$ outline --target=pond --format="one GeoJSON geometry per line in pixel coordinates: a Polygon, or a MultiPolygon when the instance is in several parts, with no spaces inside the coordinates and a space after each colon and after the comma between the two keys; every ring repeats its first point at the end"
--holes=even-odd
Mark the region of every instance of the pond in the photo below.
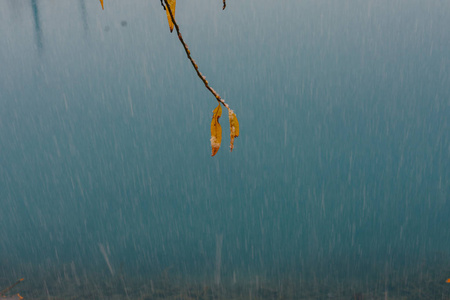
{"type": "Polygon", "coordinates": [[[12,290],[28,299],[159,299],[258,299],[426,297],[450,297],[450,235],[450,17],[450,2],[407,0],[286,1],[253,0],[228,3],[224,11],[220,0],[177,2],[176,19],[191,54],[210,84],[238,115],[241,135],[235,140],[233,153],[229,151],[229,128],[226,109],[220,121],[224,134],[219,152],[211,158],[210,123],[217,101],[196,74],[175,32],[170,33],[166,12],[159,1],[132,1],[104,0],[104,11],[98,1],[2,0],[0,9],[0,290],[22,277],[26,279],[12,290]]]}

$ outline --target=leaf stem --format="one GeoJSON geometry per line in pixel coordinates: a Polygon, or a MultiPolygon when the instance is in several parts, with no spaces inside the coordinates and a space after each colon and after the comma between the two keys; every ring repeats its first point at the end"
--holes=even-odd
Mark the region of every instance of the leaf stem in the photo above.
{"type": "MultiPolygon", "coordinates": [[[[228,104],[220,97],[220,96],[209,84],[205,77],[199,70],[198,66],[194,60],[191,56],[190,51],[187,45],[184,41],[177,23],[175,20],[174,16],[168,3],[168,0],[164,0],[167,9],[174,25],[177,32],[178,37],[184,48],[188,58],[196,71],[196,72],[198,76],[203,82],[206,88],[213,94],[217,101],[227,108],[228,110],[229,108],[228,104]]],[[[224,0],[224,4],[225,4],[225,0],[224,0]]]]}

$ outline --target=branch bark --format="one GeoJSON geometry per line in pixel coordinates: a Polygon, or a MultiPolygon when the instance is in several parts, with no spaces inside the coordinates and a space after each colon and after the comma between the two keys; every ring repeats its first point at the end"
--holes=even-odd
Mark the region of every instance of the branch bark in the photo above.
{"type": "MultiPolygon", "coordinates": [[[[220,96],[209,84],[205,77],[200,71],[197,64],[196,63],[192,57],[190,53],[190,51],[182,36],[178,25],[175,19],[167,0],[164,0],[164,2],[177,32],[178,37],[184,48],[188,58],[196,71],[196,72],[198,76],[203,82],[206,88],[213,94],[217,101],[227,108],[228,109],[230,108],[229,107],[227,103],[220,96]]],[[[224,5],[226,5],[225,0],[224,1],[224,5]]]]}

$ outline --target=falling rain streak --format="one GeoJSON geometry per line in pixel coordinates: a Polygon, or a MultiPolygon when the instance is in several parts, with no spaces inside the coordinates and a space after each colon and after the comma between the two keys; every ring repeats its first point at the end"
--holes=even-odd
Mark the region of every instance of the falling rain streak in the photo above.
{"type": "Polygon", "coordinates": [[[222,149],[211,158],[211,125],[217,102],[196,74],[176,33],[170,33],[166,14],[159,1],[104,1],[104,11],[98,1],[4,0],[0,2],[0,189],[0,290],[7,299],[54,299],[151,299],[155,298],[236,299],[445,299],[450,297],[450,231],[447,220],[450,213],[450,88],[450,1],[295,1],[286,6],[270,0],[233,2],[213,1],[179,1],[176,8],[176,21],[200,69],[238,115],[239,123],[226,109],[220,119],[222,149]],[[239,132],[243,130],[230,154],[227,146],[239,132]]]}

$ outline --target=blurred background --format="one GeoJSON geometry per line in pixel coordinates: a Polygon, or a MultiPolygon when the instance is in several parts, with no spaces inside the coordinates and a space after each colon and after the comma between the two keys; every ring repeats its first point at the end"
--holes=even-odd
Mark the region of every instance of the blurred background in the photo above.
{"type": "Polygon", "coordinates": [[[169,268],[172,275],[202,281],[217,279],[227,282],[297,278],[336,279],[406,278],[409,270],[434,262],[450,277],[450,30],[450,1],[395,0],[287,1],[252,0],[228,3],[224,12],[221,1],[194,0],[177,2],[176,19],[194,58],[211,85],[231,106],[239,118],[241,133],[231,154],[228,150],[229,128],[226,113],[221,119],[223,130],[222,148],[214,158],[210,157],[210,121],[217,102],[200,81],[185,54],[176,34],[169,32],[167,17],[159,1],[129,0],[106,0],[103,12],[99,1],[1,0],[0,7],[0,277],[7,281],[48,270],[57,270],[70,266],[78,273],[98,272],[106,277],[121,272],[148,278],[169,268]]]}

